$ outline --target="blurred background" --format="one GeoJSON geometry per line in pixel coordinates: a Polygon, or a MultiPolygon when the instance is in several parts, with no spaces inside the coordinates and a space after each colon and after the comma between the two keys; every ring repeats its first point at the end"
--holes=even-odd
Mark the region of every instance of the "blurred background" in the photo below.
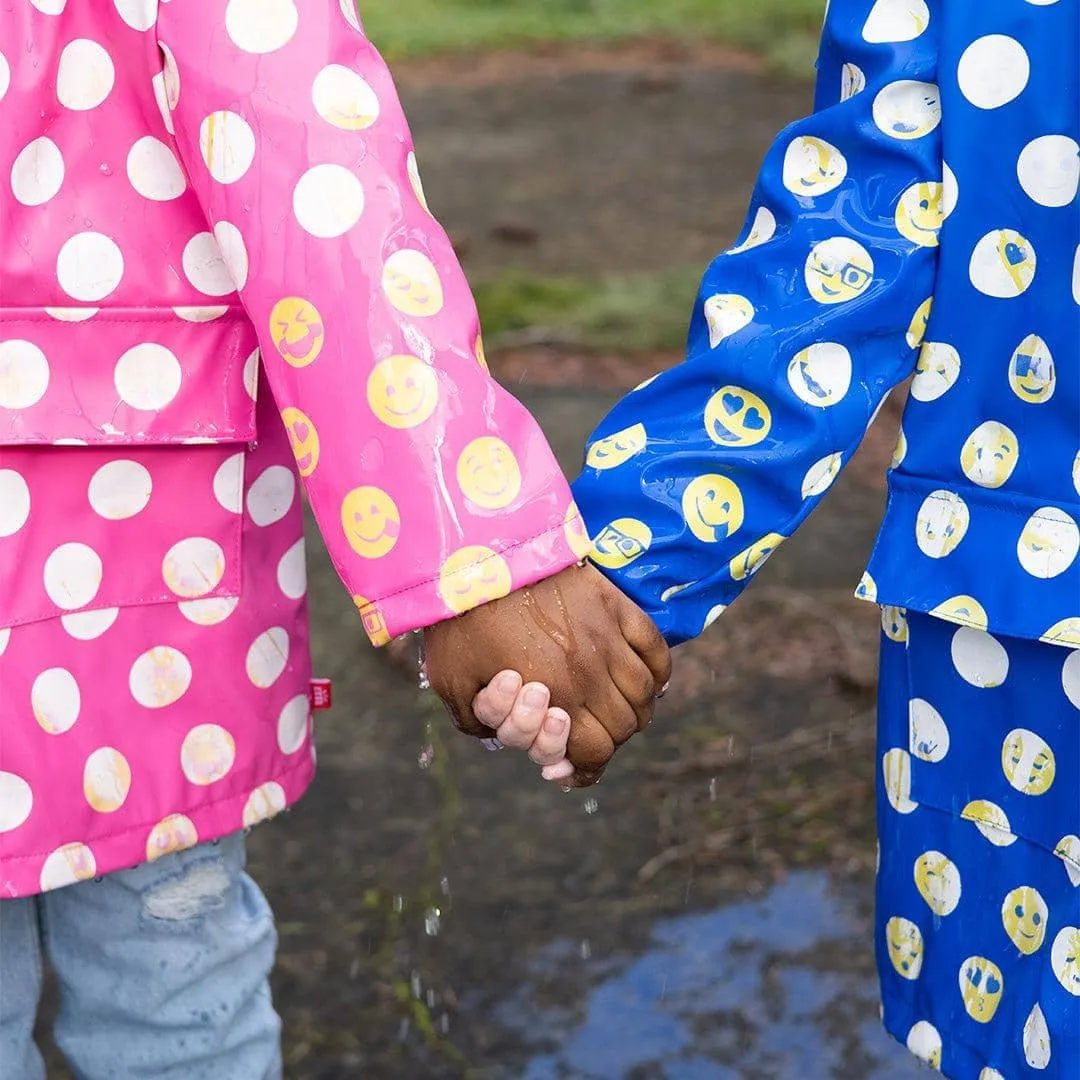
{"type": "MultiPolygon", "coordinates": [[[[280,915],[281,955],[275,990],[285,1021],[288,1078],[531,1080],[910,1080],[917,1066],[880,1032],[872,950],[874,718],[878,610],[852,599],[880,517],[899,407],[891,405],[822,508],[707,636],[678,650],[672,687],[651,730],[622,751],[598,788],[565,794],[541,782],[522,755],[492,755],[452,731],[437,702],[418,691],[412,642],[375,654],[312,529],[310,549],[316,673],[335,679],[335,709],[317,714],[320,778],[299,808],[251,835],[252,868],[280,915]]],[[[705,264],[739,234],[763,153],[782,127],[808,111],[823,0],[363,0],[366,29],[391,62],[413,126],[428,200],[451,234],[478,296],[492,369],[538,416],[570,475],[576,475],[586,435],[620,394],[679,358],[697,282],[705,264]]]]}

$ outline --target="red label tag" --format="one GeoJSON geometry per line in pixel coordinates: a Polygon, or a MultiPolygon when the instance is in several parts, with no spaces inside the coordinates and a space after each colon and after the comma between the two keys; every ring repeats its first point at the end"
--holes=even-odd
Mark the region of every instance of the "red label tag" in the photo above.
{"type": "Polygon", "coordinates": [[[309,696],[313,710],[325,710],[332,707],[332,684],[330,679],[311,679],[309,696]]]}

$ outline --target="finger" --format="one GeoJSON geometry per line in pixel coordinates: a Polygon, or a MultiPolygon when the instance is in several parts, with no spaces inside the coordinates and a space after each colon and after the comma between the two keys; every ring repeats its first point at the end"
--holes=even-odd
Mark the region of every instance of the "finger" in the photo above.
{"type": "Polygon", "coordinates": [[[543,725],[550,701],[550,695],[547,687],[539,683],[531,683],[524,686],[516,699],[508,717],[497,728],[497,736],[504,746],[515,749],[528,750],[537,738],[543,725]]]}
{"type": "Polygon", "coordinates": [[[595,781],[589,777],[598,778],[615,752],[615,743],[608,731],[592,712],[583,708],[572,713],[572,722],[567,748],[567,756],[575,766],[575,777],[586,781],[574,786],[584,786],[595,781]]]}
{"type": "Polygon", "coordinates": [[[562,760],[552,765],[548,765],[541,769],[541,775],[543,780],[551,782],[564,782],[570,779],[573,775],[575,770],[572,762],[567,758],[563,758],[562,760]]]}
{"type": "Polygon", "coordinates": [[[610,664],[609,672],[614,685],[635,716],[635,732],[640,732],[651,723],[659,688],[650,669],[639,655],[626,647],[620,651],[610,664]]]}
{"type": "Polygon", "coordinates": [[[650,670],[657,688],[665,687],[671,676],[671,658],[670,651],[659,629],[650,617],[628,598],[620,595],[620,602],[617,608],[620,628],[626,641],[641,658],[650,670]]]}
{"type": "Polygon", "coordinates": [[[489,684],[480,691],[473,703],[473,711],[479,721],[490,728],[497,729],[510,716],[518,694],[522,687],[522,679],[519,673],[512,671],[502,671],[489,684]]]}
{"type": "Polygon", "coordinates": [[[562,709],[550,708],[547,712],[539,730],[529,750],[529,758],[536,764],[542,766],[553,766],[565,759],[570,726],[570,717],[562,709]]]}

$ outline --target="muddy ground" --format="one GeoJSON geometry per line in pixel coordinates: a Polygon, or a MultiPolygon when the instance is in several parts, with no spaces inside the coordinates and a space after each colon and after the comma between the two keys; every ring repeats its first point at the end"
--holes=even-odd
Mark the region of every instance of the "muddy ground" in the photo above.
{"type": "MultiPolygon", "coordinates": [[[[317,670],[335,679],[335,710],[318,715],[320,779],[299,808],[251,836],[252,867],[280,915],[281,951],[275,994],[285,1018],[289,1078],[678,1080],[905,1079],[915,1068],[877,1031],[871,943],[873,707],[877,612],[852,599],[883,503],[880,476],[891,450],[896,410],[890,410],[827,504],[764,570],[747,596],[703,639],[679,651],[673,684],[652,731],[625,750],[596,790],[566,794],[539,783],[525,761],[489,754],[450,731],[440,710],[383,657],[369,650],[316,538],[310,549],[317,670]]],[[[624,272],[706,261],[737,235],[762,153],[777,131],[809,105],[809,86],[772,83],[747,59],[706,48],[687,56],[662,46],[427,65],[400,73],[431,201],[462,249],[469,273],[486,276],[504,269],[624,272]]],[[[621,391],[673,357],[593,357],[535,350],[493,357],[493,366],[539,416],[569,471],[577,469],[584,437],[621,391]]]]}

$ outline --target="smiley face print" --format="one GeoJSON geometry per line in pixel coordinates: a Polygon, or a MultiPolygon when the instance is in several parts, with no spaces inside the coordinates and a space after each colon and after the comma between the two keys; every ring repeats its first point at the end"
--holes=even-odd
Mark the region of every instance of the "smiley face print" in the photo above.
{"type": "Polygon", "coordinates": [[[944,490],[938,490],[927,496],[920,508],[916,522],[916,540],[919,548],[928,557],[937,559],[946,557],[954,551],[966,534],[970,520],[970,514],[966,504],[957,494],[944,490]]]}
{"type": "Polygon", "coordinates": [[[1014,789],[1024,794],[1035,796],[1045,794],[1053,784],[1056,774],[1056,758],[1050,746],[1041,736],[1027,729],[1017,728],[1008,734],[1003,743],[1001,758],[1004,775],[1014,789]]]}
{"type": "Polygon", "coordinates": [[[498,510],[509,506],[517,497],[521,489],[522,477],[518,463],[510,446],[500,439],[492,437],[481,437],[470,442],[461,453],[457,465],[457,478],[460,489],[470,503],[483,509],[498,510]]]}
{"type": "Polygon", "coordinates": [[[1011,827],[1008,817],[1000,807],[987,800],[973,800],[964,807],[961,816],[964,820],[971,821],[985,838],[996,847],[1008,847],[1018,839],[1011,831],[1011,827]]]}
{"type": "Polygon", "coordinates": [[[911,759],[907,751],[899,748],[895,748],[887,751],[882,758],[882,770],[885,790],[889,802],[893,809],[902,814],[909,814],[918,808],[918,804],[911,799],[911,759]]]}
{"type": "Polygon", "coordinates": [[[375,416],[390,428],[409,429],[423,423],[434,413],[438,400],[438,378],[433,368],[412,355],[393,355],[379,362],[369,376],[367,386],[368,403],[375,416]]]}
{"type": "Polygon", "coordinates": [[[906,334],[906,341],[909,347],[913,349],[918,348],[924,340],[933,304],[933,297],[925,299],[915,311],[906,334]]]}
{"type": "Polygon", "coordinates": [[[1005,896],[1002,906],[1001,915],[1005,933],[1022,955],[1033,955],[1041,948],[1045,938],[1048,916],[1048,908],[1040,893],[1032,886],[1023,886],[1013,890],[1005,896]]]}
{"type": "Polygon", "coordinates": [[[729,565],[729,572],[733,580],[740,581],[752,577],[757,572],[784,541],[786,537],[777,533],[769,533],[733,558],[729,565]]]}
{"type": "Polygon", "coordinates": [[[746,297],[733,294],[719,294],[710,297],[703,303],[703,313],[708,329],[711,348],[716,348],[722,341],[748,326],[753,320],[755,313],[754,307],[746,297]]]}
{"type": "Polygon", "coordinates": [[[850,301],[864,294],[873,282],[874,264],[870,255],[864,247],[854,240],[846,237],[835,237],[818,243],[812,250],[804,266],[804,279],[810,295],[820,304],[833,305],[850,301]]]}
{"type": "Polygon", "coordinates": [[[1037,335],[1029,334],[1020,344],[1010,358],[1008,373],[1009,385],[1015,395],[1022,401],[1034,404],[1043,404],[1051,399],[1056,388],[1056,373],[1052,355],[1045,341],[1037,335]]]}
{"type": "Polygon", "coordinates": [[[939,240],[938,235],[944,219],[943,184],[935,182],[922,182],[911,186],[901,196],[895,215],[895,222],[898,232],[907,239],[922,247],[937,247],[939,240]]]}
{"type": "Polygon", "coordinates": [[[453,553],[446,561],[440,571],[439,593],[448,608],[458,614],[505,596],[511,591],[512,585],[510,567],[502,557],[490,549],[482,546],[468,546],[453,553]]]}
{"type": "Polygon", "coordinates": [[[955,348],[949,344],[936,342],[924,342],[921,348],[916,368],[916,374],[911,386],[911,396],[922,403],[936,400],[945,394],[956,382],[960,372],[961,360],[955,348]]]}
{"type": "Polygon", "coordinates": [[[959,973],[959,983],[962,999],[968,1015],[977,1022],[986,1024],[992,1021],[1000,1004],[1004,988],[1003,976],[999,967],[986,957],[971,956],[961,965],[959,973]]]}
{"type": "Polygon", "coordinates": [[[1066,926],[1055,937],[1051,952],[1051,966],[1062,987],[1070,994],[1080,998],[1080,928],[1073,926],[1066,926]]]}
{"type": "Polygon", "coordinates": [[[300,368],[308,366],[317,359],[323,347],[325,336],[323,320],[315,306],[301,298],[291,297],[280,300],[272,309],[269,322],[270,336],[280,355],[290,366],[300,368]]]}
{"type": "Polygon", "coordinates": [[[618,569],[626,566],[648,551],[652,541],[652,530],[642,521],[631,518],[620,518],[604,527],[595,539],[591,558],[594,563],[608,569],[618,569]]]}
{"type": "Polygon", "coordinates": [[[401,518],[397,507],[393,500],[385,491],[373,486],[363,486],[350,491],[344,498],[341,508],[342,527],[347,540],[354,551],[363,558],[374,559],[383,557],[393,549],[399,539],[401,528],[401,518]]]}
{"type": "Polygon", "coordinates": [[[888,920],[885,931],[889,957],[894,969],[902,978],[912,981],[918,979],[922,967],[924,951],[923,937],[917,925],[905,918],[893,917],[888,920]]]}
{"type": "Polygon", "coordinates": [[[1017,544],[1017,557],[1023,569],[1034,577],[1048,579],[1058,576],[1070,567],[1080,552],[1080,529],[1072,517],[1056,507],[1043,507],[1035,512],[1026,523],[1017,544]]]}
{"type": "Polygon", "coordinates": [[[684,491],[681,502],[684,519],[691,533],[699,540],[706,543],[714,543],[727,538],[739,529],[743,523],[744,507],[742,496],[738,486],[727,477],[716,474],[707,474],[696,478],[689,483],[684,491]]]}
{"type": "Polygon", "coordinates": [[[300,410],[293,407],[286,407],[281,413],[300,476],[307,477],[313,474],[318,464],[320,448],[318,433],[310,419],[300,410]]]}
{"type": "Polygon", "coordinates": [[[821,407],[831,406],[844,398],[850,387],[853,367],[850,352],[842,345],[831,342],[821,342],[810,346],[797,353],[789,363],[787,373],[789,385],[799,399],[809,405],[821,407]]]}
{"type": "Polygon", "coordinates": [[[991,231],[981,238],[974,249],[969,263],[969,276],[973,286],[987,296],[1004,299],[1017,297],[1029,288],[1035,276],[1037,264],[1036,252],[1030,242],[1016,231],[1009,229],[991,231]]]}
{"type": "Polygon", "coordinates": [[[847,161],[836,147],[822,139],[809,136],[798,136],[790,143],[785,154],[782,171],[782,179],[785,187],[796,196],[813,197],[823,195],[837,188],[847,176],[847,161]]]}
{"type": "Polygon", "coordinates": [[[734,386],[725,386],[714,393],[707,403],[704,416],[705,428],[711,440],[719,445],[744,448],[758,444],[766,438],[771,428],[772,419],[770,410],[761,398],[747,390],[734,386]]]}
{"type": "Polygon", "coordinates": [[[643,424],[639,423],[596,441],[590,445],[586,458],[586,465],[597,470],[605,470],[618,467],[645,449],[647,444],[647,433],[643,424]]]}
{"type": "Polygon", "coordinates": [[[915,140],[925,136],[937,128],[941,121],[941,102],[939,88],[935,85],[919,81],[901,80],[889,84],[880,91],[874,101],[872,111],[875,124],[886,136],[905,141],[915,140]]]}
{"type": "Polygon", "coordinates": [[[986,421],[973,431],[962,448],[960,460],[962,470],[969,480],[982,487],[996,489],[1004,485],[1012,474],[1019,458],[1019,447],[1016,435],[1002,423],[995,421],[986,421]]]}
{"type": "Polygon", "coordinates": [[[403,249],[394,253],[385,262],[382,277],[382,288],[391,305],[405,314],[417,317],[435,316],[442,309],[444,301],[442,284],[435,266],[428,256],[419,251],[411,249],[403,249]]]}
{"type": "Polygon", "coordinates": [[[955,911],[960,901],[962,893],[962,885],[959,871],[954,863],[942,851],[928,850],[916,859],[913,868],[914,879],[918,892],[933,913],[940,917],[947,917],[955,911]]]}

